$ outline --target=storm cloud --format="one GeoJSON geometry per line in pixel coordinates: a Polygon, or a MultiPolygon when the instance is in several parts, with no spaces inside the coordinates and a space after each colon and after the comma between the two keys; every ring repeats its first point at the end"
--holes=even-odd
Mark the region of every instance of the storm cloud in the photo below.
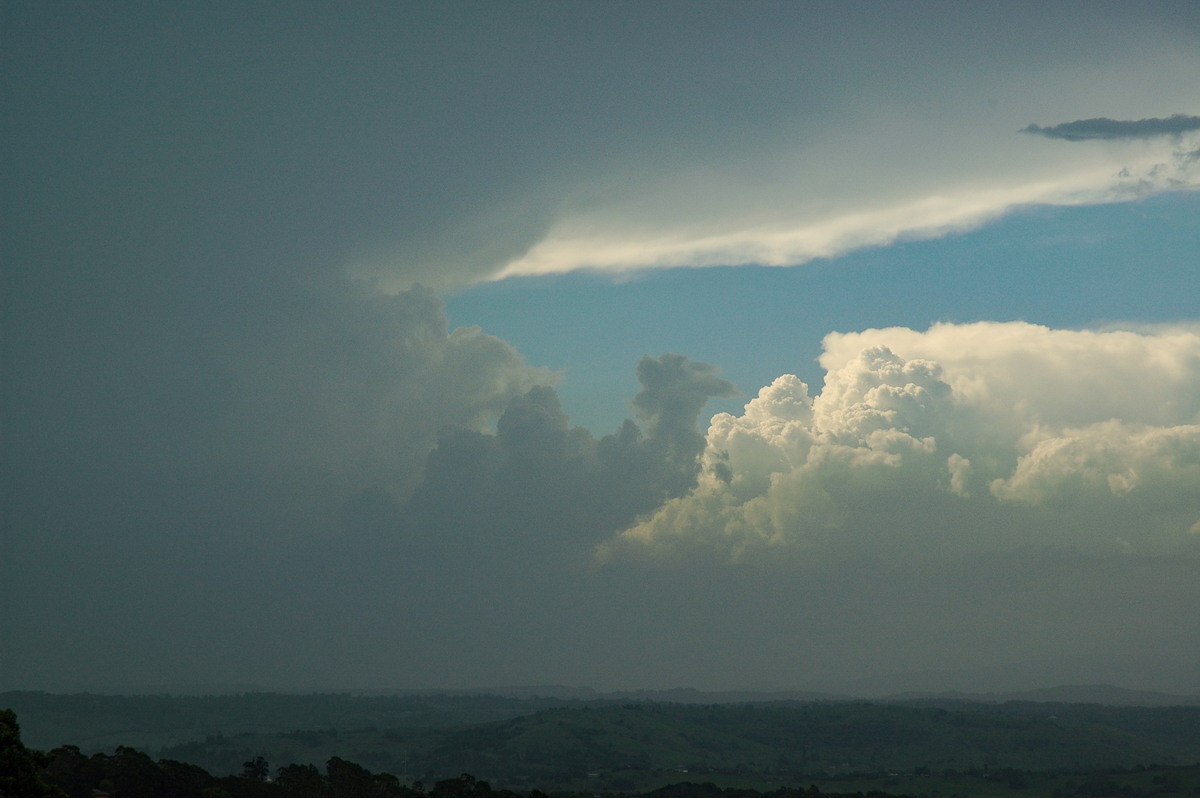
{"type": "Polygon", "coordinates": [[[1107,2],[1080,4],[810,3],[567,4],[532,0],[507,4],[405,3],[334,5],[5,3],[1,27],[0,342],[0,688],[85,689],[442,687],[565,682],[599,687],[812,685],[888,671],[1071,660],[1047,673],[1195,685],[1195,577],[1196,331],[1188,326],[1120,333],[984,323],[911,330],[938,318],[1028,318],[1068,327],[1103,318],[1186,318],[1197,168],[1193,132],[1079,146],[1015,132],[1033,119],[1151,119],[1200,106],[1200,6],[1107,2]],[[782,376],[739,412],[705,419],[706,401],[729,396],[731,367],[743,388],[810,362],[820,337],[833,330],[865,330],[826,337],[821,392],[782,376]],[[705,292],[695,271],[652,276],[642,285],[612,275],[681,267],[790,266],[858,251],[860,255],[799,272],[724,269],[705,292]],[[1112,651],[1141,651],[1149,667],[1117,667],[1112,651]],[[952,238],[1006,215],[1013,224],[952,238]]]}
{"type": "Polygon", "coordinates": [[[1176,136],[1200,130],[1200,117],[1181,114],[1176,114],[1166,118],[1149,118],[1138,120],[1118,120],[1102,117],[1080,120],[1044,127],[1032,123],[1020,132],[1069,141],[1143,139],[1165,136],[1176,136]]]}

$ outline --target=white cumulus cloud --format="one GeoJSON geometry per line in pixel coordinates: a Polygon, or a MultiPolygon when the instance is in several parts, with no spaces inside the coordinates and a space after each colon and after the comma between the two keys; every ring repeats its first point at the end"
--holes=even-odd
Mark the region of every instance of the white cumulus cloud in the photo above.
{"type": "Polygon", "coordinates": [[[598,549],[600,559],[628,556],[672,559],[690,552],[733,561],[809,561],[862,556],[883,560],[964,555],[1043,548],[1092,554],[1196,551],[1195,525],[1200,518],[1200,328],[1182,327],[1136,332],[1054,330],[1026,323],[938,324],[923,332],[900,327],[826,336],[821,362],[827,372],[823,389],[815,398],[796,376],[782,375],[746,405],[743,415],[718,414],[709,425],[701,482],[691,494],[675,499],[598,549]]]}

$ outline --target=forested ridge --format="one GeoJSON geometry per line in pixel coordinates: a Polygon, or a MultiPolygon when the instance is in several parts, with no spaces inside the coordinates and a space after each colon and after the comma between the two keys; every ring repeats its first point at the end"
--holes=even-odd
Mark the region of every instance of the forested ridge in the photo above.
{"type": "MultiPolygon", "coordinates": [[[[43,730],[35,743],[49,753],[27,755],[44,781],[74,798],[90,798],[96,788],[116,797],[238,798],[242,796],[486,798],[551,795],[654,795],[665,798],[888,794],[948,798],[1141,798],[1200,795],[1200,707],[1136,707],[1024,702],[985,704],[964,701],[681,704],[496,699],[490,696],[397,698],[252,695],[214,698],[51,696],[40,694],[24,700],[54,718],[29,714],[43,730]],[[45,742],[47,728],[65,734],[74,724],[100,734],[59,737],[56,745],[45,742]],[[127,743],[109,744],[125,727],[127,743]],[[71,719],[82,708],[98,713],[93,716],[71,719]]],[[[26,793],[8,791],[3,798],[27,798],[26,793]]]]}

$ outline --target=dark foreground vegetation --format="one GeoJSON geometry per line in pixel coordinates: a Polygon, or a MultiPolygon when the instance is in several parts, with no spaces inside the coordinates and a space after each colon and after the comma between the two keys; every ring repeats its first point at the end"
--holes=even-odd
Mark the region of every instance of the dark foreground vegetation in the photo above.
{"type": "MultiPolygon", "coordinates": [[[[441,715],[429,707],[446,697],[415,702],[325,697],[327,713],[307,714],[312,697],[230,696],[226,708],[248,705],[258,708],[229,725],[216,713],[196,716],[196,706],[157,696],[155,721],[186,735],[215,731],[189,743],[164,733],[154,756],[151,747],[60,745],[44,754],[25,748],[11,710],[0,714],[0,798],[97,798],[243,798],[543,798],[547,796],[650,796],[654,798],[814,798],[820,796],[947,798],[1177,798],[1200,796],[1200,707],[1127,707],[1019,702],[791,703],[708,705],[586,702],[555,706],[498,703],[491,696],[450,702],[457,711],[441,715]],[[282,711],[288,723],[306,720],[312,728],[271,729],[267,705],[282,711]],[[235,731],[244,720],[256,721],[251,731],[235,731]],[[387,727],[356,724],[387,719],[387,727]],[[519,709],[534,709],[527,714],[503,717],[519,709]]],[[[138,700],[99,696],[51,697],[32,696],[48,708],[58,699],[99,702],[104,722],[125,724],[130,736],[145,739],[146,727],[133,722],[138,700]]],[[[57,727],[66,726],[70,700],[58,703],[57,727]]]]}

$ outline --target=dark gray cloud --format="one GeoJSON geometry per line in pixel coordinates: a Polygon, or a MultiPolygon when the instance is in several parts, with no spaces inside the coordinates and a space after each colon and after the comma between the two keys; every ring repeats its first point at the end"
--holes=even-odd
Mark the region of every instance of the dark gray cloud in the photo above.
{"type": "Polygon", "coordinates": [[[26,351],[40,355],[13,363],[9,373],[20,387],[7,404],[6,478],[25,488],[17,496],[38,497],[48,489],[79,497],[79,505],[125,500],[168,518],[179,512],[207,517],[230,514],[244,500],[253,517],[302,517],[325,513],[361,489],[377,485],[406,496],[441,428],[451,425],[483,429],[516,397],[553,378],[547,370],[528,366],[511,346],[472,327],[450,331],[439,297],[420,286],[391,296],[343,277],[331,276],[313,284],[285,278],[270,287],[230,286],[201,277],[182,290],[164,291],[155,307],[122,315],[95,308],[46,315],[49,334],[30,342],[26,351]],[[67,341],[59,341],[60,328],[73,329],[67,341]]]}
{"type": "Polygon", "coordinates": [[[1070,141],[1140,139],[1164,136],[1175,136],[1200,130],[1200,116],[1177,114],[1164,118],[1146,118],[1138,120],[1117,120],[1103,117],[1079,120],[1045,127],[1034,124],[1025,127],[1021,132],[1070,141]]]}
{"type": "Polygon", "coordinates": [[[429,541],[449,542],[460,550],[474,549],[489,557],[542,555],[560,551],[582,563],[598,541],[695,485],[705,438],[699,424],[699,414],[708,398],[732,396],[734,386],[717,376],[714,368],[674,353],[657,358],[644,357],[636,370],[643,387],[633,401],[644,430],[629,419],[615,432],[598,439],[581,427],[572,428],[553,388],[539,385],[511,403],[498,420],[495,434],[469,430],[445,430],[426,464],[424,480],[414,493],[406,530],[429,541]],[[532,553],[528,541],[541,541],[540,551],[532,553]]]}
{"type": "MultiPolygon", "coordinates": [[[[21,356],[5,360],[0,546],[0,683],[73,687],[108,682],[118,672],[148,684],[163,678],[234,683],[253,676],[265,627],[303,632],[303,620],[360,609],[387,594],[329,596],[330,578],[352,580],[350,545],[366,550],[388,542],[400,498],[419,480],[421,466],[445,426],[486,429],[511,401],[552,376],[528,365],[511,346],[474,328],[449,331],[440,298],[422,288],[390,296],[338,276],[225,281],[218,275],[155,275],[142,284],[129,281],[130,305],[106,304],[102,274],[79,293],[96,292],[91,301],[74,302],[66,284],[57,302],[43,305],[39,323],[6,340],[21,356]],[[76,661],[81,650],[106,663],[91,676],[76,661]],[[321,571],[339,545],[344,564],[321,571]],[[248,626],[230,620],[245,611],[256,617],[248,626]]],[[[24,315],[32,288],[5,297],[7,306],[24,315]]]]}

